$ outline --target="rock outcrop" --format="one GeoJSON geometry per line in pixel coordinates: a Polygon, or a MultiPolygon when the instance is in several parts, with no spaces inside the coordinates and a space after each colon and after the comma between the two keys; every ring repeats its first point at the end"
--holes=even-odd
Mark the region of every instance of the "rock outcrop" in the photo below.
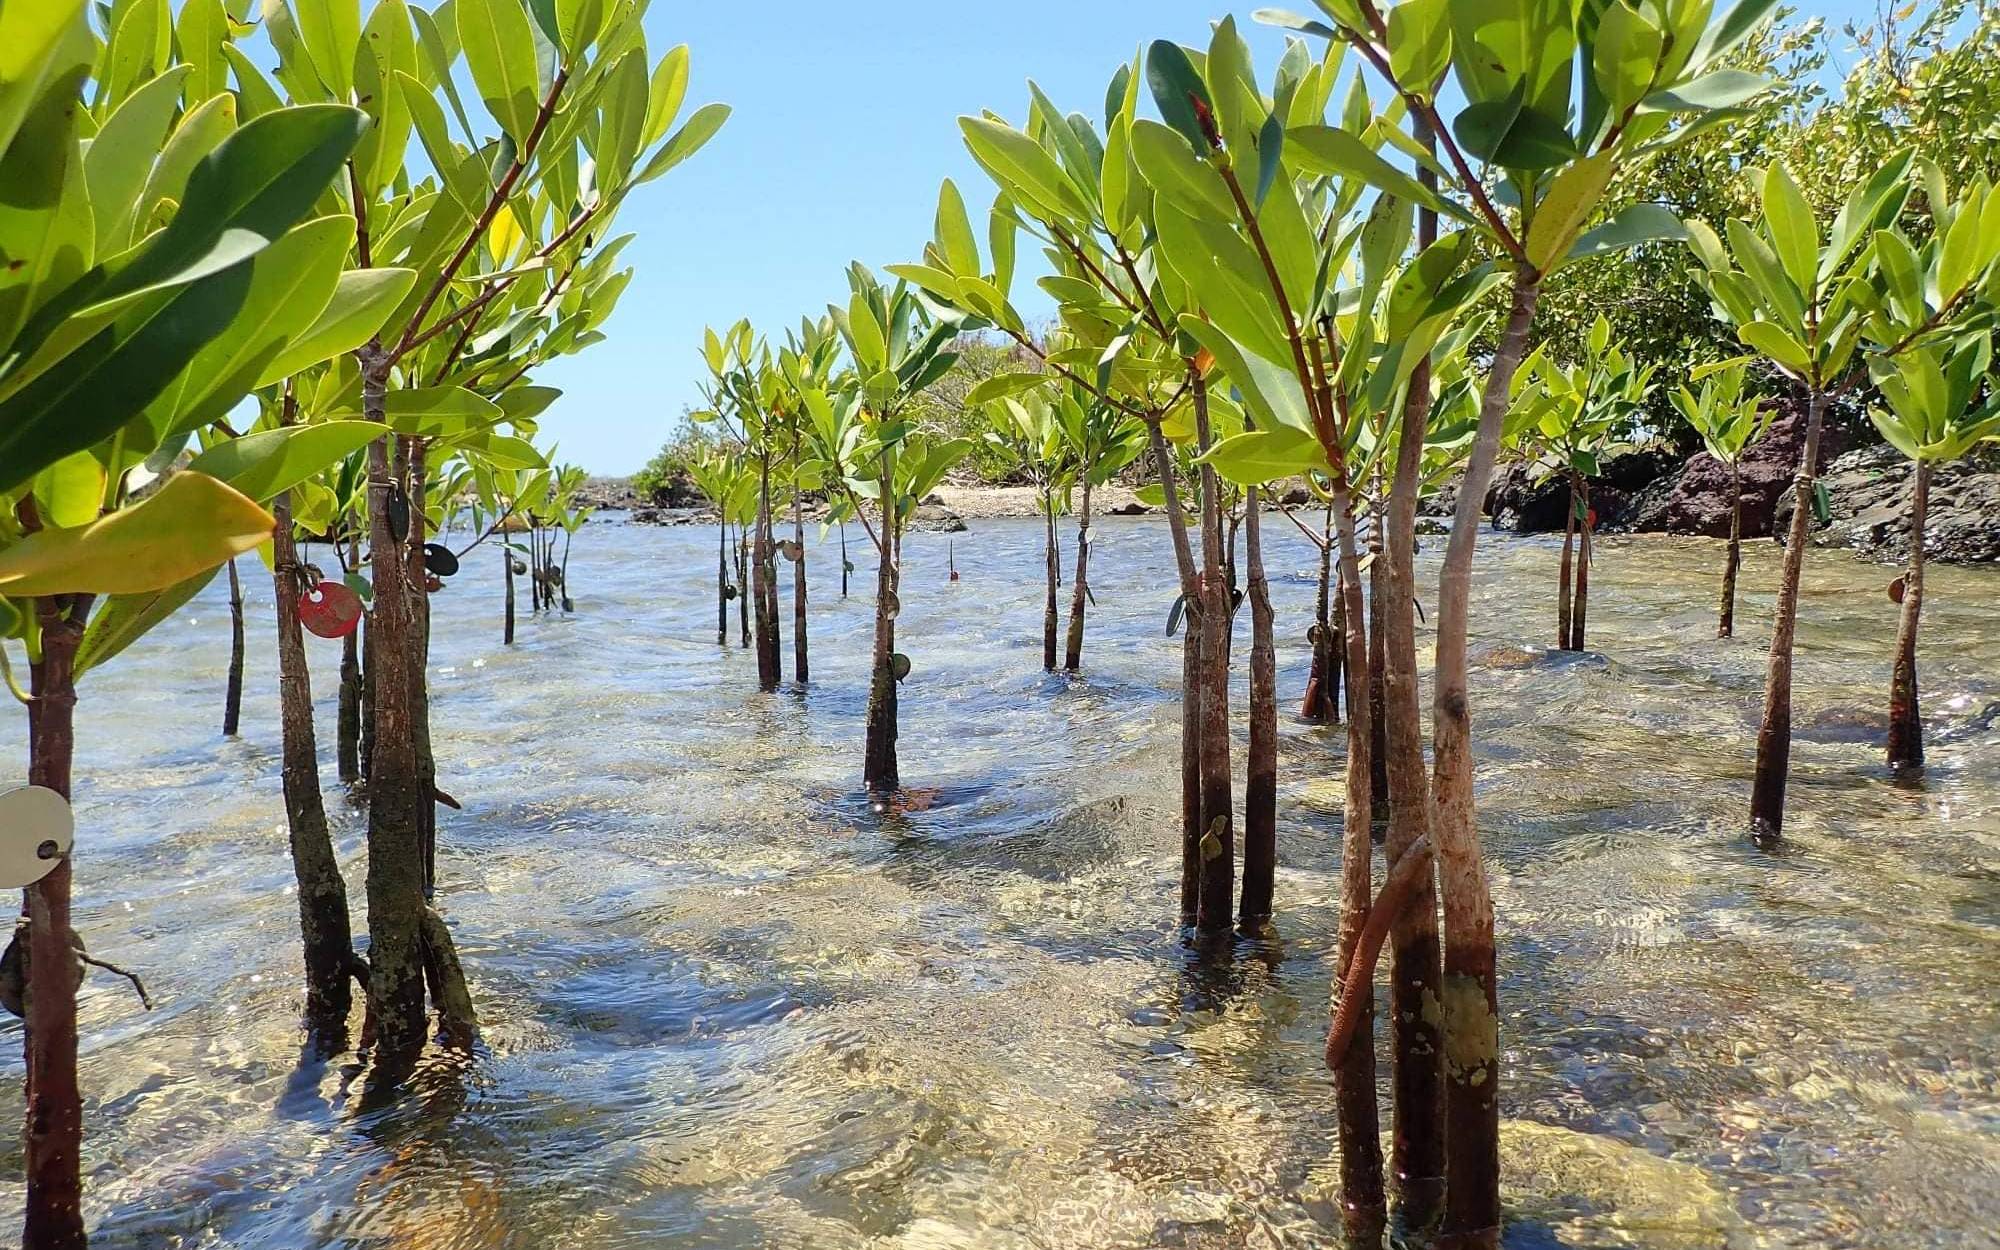
{"type": "MultiPolygon", "coordinates": [[[[1866,555],[1889,561],[1901,561],[1908,551],[1910,509],[1914,484],[1914,464],[1891,447],[1879,445],[1850,452],[1827,465],[1822,477],[1830,496],[1831,522],[1814,531],[1815,544],[1851,547],[1866,555]]],[[[1931,560],[1955,563],[1988,563],[2000,561],[2000,456],[1988,453],[1934,468],[1926,521],[1926,553],[1931,560]]],[[[1788,489],[1775,507],[1775,520],[1780,526],[1789,520],[1793,494],[1788,489]]]]}
{"type": "MultiPolygon", "coordinates": [[[[1635,531],[1723,537],[1729,535],[1729,475],[1727,467],[1703,450],[1688,459],[1678,473],[1664,476],[1640,491],[1621,527],[1635,531]]],[[[1803,448],[1805,413],[1801,404],[1778,418],[1762,440],[1752,447],[1742,463],[1743,537],[1769,537],[1774,531],[1779,501],[1791,486],[1803,448]]],[[[1820,464],[1822,471],[1853,444],[1852,435],[1840,422],[1829,420],[1822,430],[1820,464]]]]}

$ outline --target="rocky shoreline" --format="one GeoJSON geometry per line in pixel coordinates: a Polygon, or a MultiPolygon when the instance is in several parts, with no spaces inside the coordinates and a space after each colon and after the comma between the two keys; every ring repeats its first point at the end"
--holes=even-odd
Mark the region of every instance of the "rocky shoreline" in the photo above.
{"type": "MultiPolygon", "coordinates": [[[[1729,533],[1728,470],[1704,451],[1685,458],[1663,448],[1645,448],[1609,459],[1590,486],[1601,532],[1655,533],[1722,538],[1729,533]]],[[[1821,473],[1831,497],[1831,520],[1814,530],[1815,544],[1849,548],[1866,558],[1895,562],[1906,558],[1912,465],[1890,447],[1876,443],[1858,447],[1856,430],[1831,420],[1822,434],[1821,473]]],[[[1930,560],[1961,564],[2000,563],[2000,453],[1987,452],[1935,470],[1927,526],[1930,560]]],[[[1804,413],[1794,410],[1781,416],[1741,465],[1744,538],[1769,538],[1782,533],[1789,519],[1794,473],[1803,435],[1804,413]]],[[[921,531],[964,532],[972,520],[1039,517],[1037,497],[1030,487],[946,483],[923,502],[911,524],[921,531]]],[[[1534,482],[1526,467],[1515,463],[1499,471],[1484,504],[1494,527],[1521,534],[1561,531],[1568,490],[1559,480],[1534,482]]],[[[639,497],[628,478],[592,478],[583,489],[583,500],[598,511],[625,513],[633,524],[712,524],[715,512],[689,483],[676,483],[653,500],[639,497]]],[[[1158,511],[1139,501],[1131,487],[1114,483],[1093,491],[1093,511],[1097,516],[1142,515],[1158,511]]],[[[1456,487],[1449,483],[1425,501],[1423,512],[1432,518],[1448,516],[1455,506],[1456,487]]]]}

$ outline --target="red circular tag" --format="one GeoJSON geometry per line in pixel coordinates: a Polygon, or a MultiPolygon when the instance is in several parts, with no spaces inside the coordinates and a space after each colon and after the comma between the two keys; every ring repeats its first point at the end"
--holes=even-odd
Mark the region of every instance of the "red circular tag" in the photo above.
{"type": "Polygon", "coordinates": [[[364,612],[362,600],[343,583],[327,580],[321,582],[311,591],[301,596],[299,606],[300,621],[314,635],[328,639],[344,638],[354,632],[364,612]]]}

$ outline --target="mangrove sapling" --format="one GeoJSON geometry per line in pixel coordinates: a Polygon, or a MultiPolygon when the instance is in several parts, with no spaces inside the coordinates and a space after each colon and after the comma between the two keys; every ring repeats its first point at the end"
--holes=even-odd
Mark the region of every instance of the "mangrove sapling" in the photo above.
{"type": "MultiPolygon", "coordinates": [[[[1339,30],[1293,17],[1276,20],[1348,43],[1394,89],[1412,122],[1425,127],[1447,159],[1429,164],[1449,194],[1442,195],[1378,157],[1352,132],[1313,125],[1290,127],[1283,143],[1307,172],[1360,179],[1462,221],[1507,271],[1512,289],[1490,362],[1486,388],[1440,576],[1434,715],[1433,837],[1443,888],[1445,943],[1441,1003],[1446,1057],[1447,1190],[1441,1235],[1448,1246],[1493,1246],[1499,1240],[1498,1145],[1499,1047],[1492,908],[1475,825],[1466,654],[1470,578],[1479,524],[1512,390],[1546,274],[1569,261],[1681,232],[1669,214],[1643,203],[1584,236],[1611,176],[1683,117],[1745,100],[1764,85],[1749,74],[1712,75],[1699,92],[1676,94],[1758,26],[1770,3],[1747,0],[1709,32],[1706,6],[1668,15],[1618,1],[1583,12],[1558,5],[1482,14],[1477,55],[1452,55],[1454,36],[1467,29],[1445,5],[1399,5],[1392,25],[1372,0],[1322,6],[1339,30]],[[1457,133],[1437,115],[1438,83],[1447,71],[1468,104],[1457,133]],[[1496,199],[1472,165],[1474,159],[1504,172],[1506,194],[1496,199]],[[1570,99],[1577,82],[1585,87],[1580,109],[1570,99]],[[1484,124],[1504,110],[1512,125],[1484,124]]],[[[1465,306],[1450,297],[1435,301],[1444,320],[1465,306]]]]}
{"type": "Polygon", "coordinates": [[[1760,396],[1746,387],[1746,371],[1742,360],[1695,369],[1689,380],[1702,382],[1699,396],[1682,384],[1670,397],[1678,412],[1699,433],[1709,454],[1728,469],[1730,514],[1728,543],[1719,599],[1717,637],[1733,637],[1737,581],[1741,563],[1742,516],[1741,461],[1749,448],[1761,439],[1770,426],[1776,409],[1766,406],[1760,396]]]}
{"type": "Polygon", "coordinates": [[[650,76],[636,10],[581,6],[560,13],[519,0],[478,0],[454,8],[458,40],[447,39],[432,14],[388,3],[375,7],[352,58],[316,55],[290,22],[270,23],[282,87],[305,96],[361,99],[373,123],[340,189],[343,210],[356,223],[354,260],[363,269],[389,263],[423,274],[421,284],[393,300],[380,334],[352,353],[359,378],[332,401],[378,424],[383,434],[368,459],[367,492],[374,601],[369,633],[374,745],[369,794],[370,1005],[377,1027],[377,1056],[390,1076],[425,1043],[425,973],[442,982],[437,998],[454,1034],[467,1022],[452,1015],[467,998],[451,981],[455,969],[426,914],[421,848],[436,790],[425,784],[422,580],[402,558],[426,453],[469,451],[527,468],[543,462],[530,443],[536,417],[558,393],[521,383],[538,364],[594,344],[630,274],[610,268],[617,240],[584,259],[631,190],[670,169],[702,146],[728,114],[720,105],[701,109],[669,137],[686,81],[686,50],[672,52],[650,76]],[[477,90],[490,138],[477,137],[454,82],[466,77],[477,90]],[[435,175],[420,181],[403,168],[413,129],[435,175]],[[591,151],[591,177],[578,178],[575,153],[591,151]],[[468,143],[452,139],[445,122],[447,103],[468,143]]]}
{"type": "Polygon", "coordinates": [[[864,785],[878,799],[901,789],[898,737],[898,686],[911,672],[911,662],[895,650],[895,623],[900,611],[901,548],[904,531],[919,502],[972,447],[969,439],[933,440],[921,435],[906,413],[911,402],[952,367],[958,356],[947,348],[967,319],[933,316],[902,281],[887,289],[858,262],[848,270],[850,296],[846,305],[828,307],[854,365],[838,409],[823,396],[809,400],[814,421],[827,429],[827,442],[850,448],[841,485],[865,524],[869,518],[860,501],[869,500],[879,511],[879,520],[868,528],[878,554],[877,601],[864,753],[864,785]],[[859,430],[858,438],[839,431],[840,427],[859,430]]]}
{"type": "Polygon", "coordinates": [[[1057,534],[1057,517],[1062,500],[1079,471],[1073,447],[1065,440],[1063,411],[1065,396],[1054,378],[1021,396],[1008,396],[985,405],[991,425],[984,436],[1002,464],[1014,475],[1026,478],[1033,488],[1043,526],[1044,606],[1042,625],[1042,661],[1044,672],[1055,672],[1058,661],[1060,557],[1057,534]]]}
{"type": "Polygon", "coordinates": [[[1612,341],[1609,321],[1599,315],[1587,335],[1582,359],[1568,369],[1555,363],[1545,350],[1538,350],[1520,369],[1506,442],[1519,447],[1537,481],[1559,476],[1567,486],[1565,537],[1559,573],[1557,649],[1583,651],[1595,520],[1589,484],[1603,459],[1624,446],[1617,440],[1635,429],[1650,391],[1654,364],[1636,364],[1612,341]]]}
{"type": "Polygon", "coordinates": [[[697,487],[716,509],[718,555],[716,588],[717,622],[717,645],[726,647],[728,643],[729,603],[733,595],[729,546],[730,499],[734,492],[739,469],[735,456],[719,450],[705,450],[690,461],[688,467],[697,487]]]}
{"type": "MultiPolygon", "coordinates": [[[[2000,396],[1995,395],[1988,373],[1991,357],[1990,334],[1982,329],[1949,343],[1915,348],[1891,360],[1872,362],[1875,384],[1888,404],[1887,410],[1871,408],[1870,417],[1888,442],[1913,461],[1908,565],[1897,584],[1900,588],[1900,615],[1892,673],[1887,755],[1890,768],[1899,773],[1920,773],[1924,764],[1924,746],[1918,696],[1917,643],[1924,593],[1926,523],[1933,467],[1961,457],[1982,441],[2000,441],[2000,396]]],[[[1959,214],[1975,211],[1976,204],[1958,207],[1959,214]]]]}
{"type": "Polygon", "coordinates": [[[1061,428],[1073,465],[1080,498],[1077,510],[1076,550],[1069,620],[1065,643],[1064,670],[1073,673],[1081,669],[1086,612],[1090,599],[1088,580],[1093,533],[1092,491],[1122,473],[1144,450],[1144,435],[1139,423],[1083,389],[1072,386],[1065,389],[1060,406],[1061,428]]]}
{"type": "Polygon", "coordinates": [[[1765,170],[1759,222],[1729,221],[1727,251],[1714,232],[1697,221],[1688,223],[1689,241],[1705,267],[1702,275],[1718,316],[1737,327],[1739,337],[1806,390],[1807,418],[1777,606],[1751,796],[1751,832],[1762,841],[1782,836],[1791,742],[1791,695],[1799,590],[1819,469],[1820,435],[1830,398],[1862,376],[1852,365],[1858,351],[1865,354],[1867,372],[1888,377],[1897,358],[1989,315],[1982,304],[2000,246],[2000,231],[1984,230],[1977,222],[1992,193],[1978,184],[1955,200],[1933,166],[1918,169],[1938,232],[1920,249],[1912,246],[1896,224],[1911,189],[1912,159],[1904,153],[1852,192],[1828,231],[1823,232],[1802,192],[1782,165],[1765,170]]]}
{"type": "MultiPolygon", "coordinates": [[[[0,400],[0,647],[19,637],[29,651],[28,780],[67,804],[77,743],[77,682],[200,592],[223,563],[269,538],[274,520],[254,499],[286,488],[292,467],[315,473],[326,463],[282,432],[248,450],[210,449],[141,500],[133,498],[188,442],[236,406],[257,379],[243,362],[290,349],[332,297],[346,240],[339,218],[300,223],[364,130],[363,114],[341,105],[269,110],[210,144],[174,198],[142,192],[162,154],[156,142],[125,145],[89,172],[101,198],[80,220],[66,207],[89,203],[81,141],[129,107],[153,136],[166,135],[186,72],[161,63],[165,88],[128,93],[152,80],[100,82],[92,108],[79,95],[101,51],[80,5],[49,8],[46,23],[10,26],[0,96],[19,105],[0,129],[0,161],[10,193],[10,238],[61,238],[69,264],[16,268],[0,304],[0,361],[34,361],[40,375],[0,400]],[[248,184],[264,189],[248,203],[238,193],[248,184]],[[133,239],[134,219],[151,231],[133,239]]],[[[77,940],[70,925],[71,855],[60,851],[54,867],[27,889],[23,1245],[66,1249],[86,1244],[81,1208],[82,1104],[77,1072],[77,940]]],[[[226,107],[212,95],[192,102],[213,117],[226,107]]]]}

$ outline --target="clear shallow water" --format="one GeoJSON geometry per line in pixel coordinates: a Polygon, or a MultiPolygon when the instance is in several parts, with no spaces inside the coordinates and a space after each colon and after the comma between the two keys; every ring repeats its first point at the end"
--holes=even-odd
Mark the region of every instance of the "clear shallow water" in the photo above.
{"type": "MultiPolygon", "coordinates": [[[[101,973],[82,992],[87,1211],[99,1247],[516,1249],[534,1247],[1303,1247],[1335,1244],[1332,1084],[1319,1064],[1338,893],[1339,731],[1284,727],[1278,938],[1196,966],[1176,941],[1179,645],[1164,638],[1167,535],[1155,522],[1101,525],[1084,681],[1040,673],[1039,525],[1001,521],[954,540],[963,582],[946,584],[944,537],[910,538],[901,647],[914,656],[901,741],[905,781],[944,791],[932,811],[877,819],[856,799],[872,579],[856,533],[856,597],[842,602],[832,546],[814,549],[813,689],[758,695],[749,652],[713,645],[713,530],[588,526],[570,565],[577,615],[524,620],[516,648],[499,646],[499,553],[481,549],[438,603],[433,678],[440,782],[467,806],[440,822],[442,895],[471,976],[486,1048],[471,1066],[428,1068],[395,1106],[365,1107],[353,1065],[300,1066],[296,921],[279,788],[269,582],[249,565],[252,648],[241,740],[218,737],[227,622],[221,585],[88,683],[78,721],[78,925],[93,952],[142,970],[160,1006],[150,1014],[101,973]]],[[[1789,849],[1774,857],[1740,837],[1777,551],[1752,548],[1734,643],[1712,640],[1716,546],[1608,538],[1593,574],[1591,655],[1548,657],[1556,544],[1484,537],[1473,639],[1482,821],[1501,916],[1510,1245],[1985,1247],[2000,1224],[2000,730],[1978,719],[2000,696],[2000,575],[1933,571],[1923,668],[1934,763],[1920,789],[1889,783],[1876,745],[1894,622],[1883,569],[1821,551],[1808,564],[1789,849]]],[[[1286,703],[1302,690],[1313,557],[1282,520],[1269,523],[1286,703]]],[[[359,917],[362,825],[331,776],[334,646],[314,643],[326,783],[359,917]]],[[[0,1122],[20,1118],[18,1023],[0,1023],[0,1122]]],[[[19,1147],[0,1135],[0,1211],[19,1211],[19,1147]]],[[[0,758],[23,761],[23,718],[0,721],[0,758]]]]}

